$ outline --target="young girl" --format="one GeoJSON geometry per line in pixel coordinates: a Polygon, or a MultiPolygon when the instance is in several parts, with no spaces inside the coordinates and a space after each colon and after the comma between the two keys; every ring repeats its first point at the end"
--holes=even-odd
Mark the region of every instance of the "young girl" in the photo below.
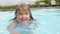
{"type": "Polygon", "coordinates": [[[35,21],[31,14],[29,7],[25,4],[20,4],[17,8],[15,14],[16,17],[14,18],[12,23],[7,27],[7,30],[11,32],[11,34],[33,34],[33,30],[35,29],[36,25],[35,21]]]}

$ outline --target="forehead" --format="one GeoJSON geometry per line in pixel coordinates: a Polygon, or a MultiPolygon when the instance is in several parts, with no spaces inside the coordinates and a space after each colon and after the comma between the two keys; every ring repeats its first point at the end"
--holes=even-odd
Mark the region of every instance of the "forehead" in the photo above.
{"type": "Polygon", "coordinates": [[[29,11],[19,11],[16,13],[29,13],[29,11]]]}
{"type": "Polygon", "coordinates": [[[19,13],[22,12],[26,13],[30,11],[29,10],[27,7],[20,7],[17,9],[19,13]]]}

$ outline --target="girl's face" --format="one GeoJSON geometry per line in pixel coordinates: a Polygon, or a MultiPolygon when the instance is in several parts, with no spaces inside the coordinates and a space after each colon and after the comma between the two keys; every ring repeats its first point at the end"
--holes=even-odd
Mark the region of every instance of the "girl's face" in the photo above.
{"type": "Polygon", "coordinates": [[[20,9],[20,11],[18,11],[16,15],[19,21],[20,20],[22,22],[27,22],[30,18],[30,14],[28,10],[24,9],[20,9]]]}

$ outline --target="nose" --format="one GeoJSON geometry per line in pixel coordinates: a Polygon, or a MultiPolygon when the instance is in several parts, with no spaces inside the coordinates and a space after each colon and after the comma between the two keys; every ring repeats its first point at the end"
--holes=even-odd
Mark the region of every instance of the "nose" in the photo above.
{"type": "Polygon", "coordinates": [[[23,15],[22,17],[25,18],[27,16],[23,15]]]}

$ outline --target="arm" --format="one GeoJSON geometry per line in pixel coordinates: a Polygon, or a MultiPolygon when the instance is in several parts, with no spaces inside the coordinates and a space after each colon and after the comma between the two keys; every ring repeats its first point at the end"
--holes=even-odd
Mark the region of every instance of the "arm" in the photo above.
{"type": "Polygon", "coordinates": [[[8,31],[11,31],[13,27],[17,26],[16,25],[15,23],[11,23],[7,28],[8,31]]]}

